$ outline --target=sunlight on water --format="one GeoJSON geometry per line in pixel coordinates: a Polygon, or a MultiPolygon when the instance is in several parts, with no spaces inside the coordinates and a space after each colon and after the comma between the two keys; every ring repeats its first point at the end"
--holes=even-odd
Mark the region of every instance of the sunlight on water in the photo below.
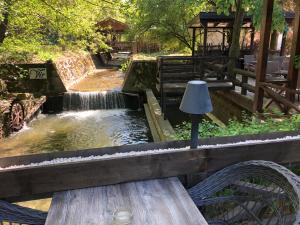
{"type": "Polygon", "coordinates": [[[76,150],[111,146],[150,142],[150,134],[143,112],[123,110],[97,110],[93,111],[67,112],[56,115],[40,115],[28,125],[20,132],[0,143],[0,157],[9,156],[32,154],[51,152],[76,150]]]}
{"type": "MultiPolygon", "coordinates": [[[[120,109],[118,110],[106,110],[84,111],[75,112],[71,111],[56,115],[45,115],[41,114],[29,124],[25,126],[22,130],[4,141],[0,143],[0,157],[21,155],[60,151],[76,150],[83,149],[129,144],[142,143],[151,141],[149,130],[147,124],[144,113],[142,112],[120,109]]],[[[18,203],[23,206],[41,210],[48,211],[51,203],[51,199],[40,200],[18,203]]]]}

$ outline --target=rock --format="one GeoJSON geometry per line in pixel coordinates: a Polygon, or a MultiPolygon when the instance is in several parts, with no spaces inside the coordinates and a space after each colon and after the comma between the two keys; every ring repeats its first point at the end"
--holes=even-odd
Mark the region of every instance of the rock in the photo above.
{"type": "Polygon", "coordinates": [[[7,86],[5,82],[5,81],[0,79],[0,94],[5,93],[7,90],[7,86]]]}

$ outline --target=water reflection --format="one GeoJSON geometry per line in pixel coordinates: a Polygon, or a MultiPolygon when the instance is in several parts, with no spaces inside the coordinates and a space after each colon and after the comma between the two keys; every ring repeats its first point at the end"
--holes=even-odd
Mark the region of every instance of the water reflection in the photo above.
{"type": "Polygon", "coordinates": [[[122,145],[127,144],[143,143],[151,141],[150,135],[145,116],[143,112],[133,111],[132,110],[103,110],[72,112],[66,112],[56,115],[40,115],[23,130],[0,143],[0,157],[50,152],[59,151],[77,150],[82,149],[122,145]]]}

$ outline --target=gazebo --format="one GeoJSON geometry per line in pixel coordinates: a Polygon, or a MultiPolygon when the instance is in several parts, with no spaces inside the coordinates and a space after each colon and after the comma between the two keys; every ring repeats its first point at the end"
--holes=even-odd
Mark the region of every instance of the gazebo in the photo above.
{"type": "MultiPolygon", "coordinates": [[[[232,38],[232,33],[235,16],[234,14],[227,15],[223,14],[219,14],[216,12],[200,12],[190,23],[189,29],[191,29],[193,41],[193,56],[196,55],[228,55],[229,50],[232,38]]],[[[243,18],[242,30],[240,39],[241,45],[241,56],[252,53],[254,49],[254,45],[255,35],[256,31],[253,25],[252,17],[247,15],[243,18]]],[[[292,26],[295,17],[295,13],[291,12],[284,12],[284,14],[286,21],[289,26],[292,26]]],[[[287,34],[288,31],[285,31],[282,36],[281,55],[284,52],[287,34]]]]}
{"type": "Polygon", "coordinates": [[[101,21],[96,24],[97,30],[97,32],[99,32],[106,36],[107,40],[107,44],[111,46],[114,50],[124,50],[128,48],[131,49],[131,46],[129,47],[127,42],[124,41],[124,34],[128,28],[128,25],[122,22],[117,20],[110,17],[106,19],[101,21]]]}
{"type": "MultiPolygon", "coordinates": [[[[227,55],[230,47],[233,25],[235,18],[234,14],[227,15],[223,14],[218,14],[215,12],[200,12],[190,23],[190,27],[188,27],[192,30],[193,42],[193,55],[203,55],[220,54],[227,55]]],[[[242,28],[245,34],[250,33],[251,37],[251,42],[249,46],[245,43],[244,47],[249,50],[253,48],[255,28],[252,25],[252,20],[250,16],[245,16],[243,23],[242,28]]]]}

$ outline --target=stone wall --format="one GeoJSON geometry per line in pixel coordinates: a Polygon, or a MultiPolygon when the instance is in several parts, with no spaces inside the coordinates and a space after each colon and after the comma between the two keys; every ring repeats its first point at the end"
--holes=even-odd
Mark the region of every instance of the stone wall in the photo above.
{"type": "Polygon", "coordinates": [[[252,108],[253,102],[252,100],[233,91],[226,92],[218,91],[216,92],[211,92],[210,95],[212,100],[213,106],[213,110],[212,114],[215,116],[224,123],[227,124],[229,120],[235,118],[239,120],[241,120],[244,112],[245,113],[251,114],[252,112],[252,108]]]}
{"type": "Polygon", "coordinates": [[[132,61],[126,73],[122,91],[124,92],[131,93],[144,93],[147,89],[151,89],[155,94],[157,93],[156,88],[157,63],[155,60],[136,60],[132,61]]]}
{"type": "Polygon", "coordinates": [[[92,59],[91,55],[87,53],[84,52],[80,53],[70,53],[66,54],[53,62],[54,68],[51,75],[49,79],[49,92],[63,92],[67,90],[71,86],[75,84],[87,76],[91,72],[96,69],[92,59]]]}

